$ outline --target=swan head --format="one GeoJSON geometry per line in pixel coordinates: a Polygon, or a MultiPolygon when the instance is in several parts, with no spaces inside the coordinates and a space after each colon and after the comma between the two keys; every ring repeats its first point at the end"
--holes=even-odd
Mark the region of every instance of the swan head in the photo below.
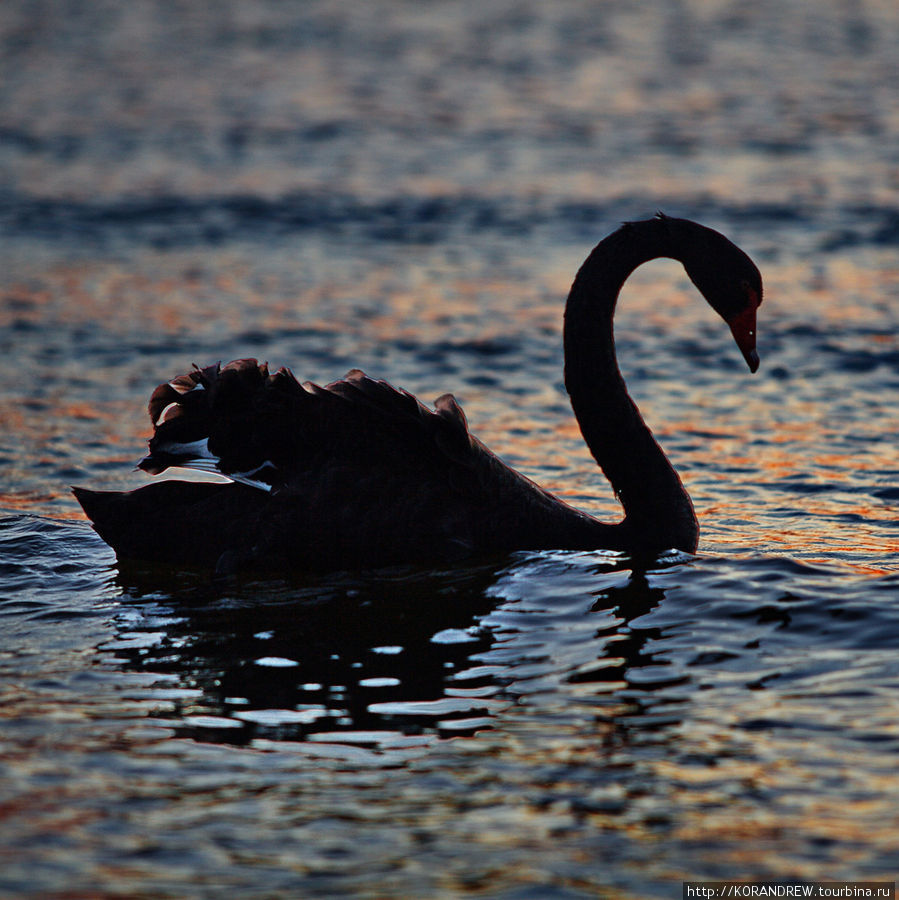
{"type": "Polygon", "coordinates": [[[756,346],[756,316],[763,297],[762,277],[758,269],[748,255],[719,232],[687,220],[663,217],[674,249],[673,256],[681,260],[690,279],[711,306],[727,323],[738,347],[752,372],[757,370],[760,362],[756,346]]]}

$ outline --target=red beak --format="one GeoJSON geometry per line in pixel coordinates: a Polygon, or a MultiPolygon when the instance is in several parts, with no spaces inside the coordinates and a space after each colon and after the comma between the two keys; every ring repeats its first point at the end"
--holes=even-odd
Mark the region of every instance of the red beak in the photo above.
{"type": "Polygon", "coordinates": [[[752,373],[756,372],[760,364],[759,356],[756,349],[756,323],[757,303],[750,302],[744,310],[727,321],[737,346],[741,351],[752,373]]]}

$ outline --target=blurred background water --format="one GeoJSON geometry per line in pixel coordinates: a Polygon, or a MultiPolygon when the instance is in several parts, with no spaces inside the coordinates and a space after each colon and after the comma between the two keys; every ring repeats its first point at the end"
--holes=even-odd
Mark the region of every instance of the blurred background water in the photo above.
{"type": "Polygon", "coordinates": [[[0,7],[0,773],[0,891],[9,896],[306,896],[677,897],[682,878],[894,878],[899,860],[899,672],[897,415],[899,294],[899,10],[891,0],[708,0],[508,2],[102,2],[6,0],[0,7]],[[67,485],[131,486],[149,428],[144,405],[154,385],[197,364],[253,355],[325,383],[355,365],[427,399],[453,390],[477,435],[512,464],[573,503],[611,520],[618,508],[582,444],[561,384],[561,310],[571,278],[591,247],[622,220],[648,217],[658,208],[723,229],[758,260],[767,284],[760,320],[761,372],[750,377],[725,331],[674,263],[653,262],[625,286],[615,330],[629,387],[692,492],[703,530],[699,556],[666,558],[646,573],[607,553],[523,553],[489,564],[436,571],[409,569],[215,585],[201,574],[122,566],[85,523],[67,485]]]}

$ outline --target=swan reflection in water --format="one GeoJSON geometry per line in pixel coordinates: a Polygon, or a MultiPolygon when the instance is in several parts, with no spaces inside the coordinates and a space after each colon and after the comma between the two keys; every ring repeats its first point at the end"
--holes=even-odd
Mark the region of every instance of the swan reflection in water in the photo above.
{"type": "Polygon", "coordinates": [[[141,696],[157,702],[157,716],[178,735],[204,741],[242,745],[271,741],[303,741],[394,748],[482,731],[515,705],[555,703],[565,712],[567,684],[591,685],[598,695],[615,691],[626,682],[628,669],[655,664],[644,645],[653,632],[629,627],[629,621],[656,608],[664,596],[643,571],[620,568],[629,562],[613,554],[558,553],[522,554],[500,569],[488,565],[439,572],[408,569],[383,570],[369,575],[339,575],[297,586],[284,581],[248,582],[223,592],[204,581],[186,585],[182,574],[167,593],[156,569],[122,568],[119,578],[125,606],[118,638],[99,649],[113,653],[123,669],[156,677],[141,696]]]}

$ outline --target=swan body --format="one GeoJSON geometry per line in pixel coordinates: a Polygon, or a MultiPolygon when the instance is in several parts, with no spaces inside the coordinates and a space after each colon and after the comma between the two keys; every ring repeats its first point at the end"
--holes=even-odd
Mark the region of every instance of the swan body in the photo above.
{"type": "Polygon", "coordinates": [[[75,487],[75,495],[99,534],[121,557],[214,567],[223,572],[249,565],[321,570],[448,560],[520,549],[611,549],[650,555],[672,548],[692,552],[698,544],[698,523],[688,494],[627,393],[615,356],[612,320],[620,287],[638,265],[661,256],[680,260],[697,288],[728,324],[752,372],[758,367],[755,339],[756,310],[762,299],[762,279],[751,259],[724,236],[692,221],[659,216],[625,225],[598,244],[575,277],[564,314],[565,383],[584,438],[625,509],[624,521],[609,525],[575,509],[503,463],[470,432],[463,412],[450,393],[441,396],[430,410],[410,394],[354,370],[326,387],[300,382],[285,367],[273,372],[252,358],[197,369],[156,387],[148,407],[155,431],[140,468],[155,475],[174,465],[224,475],[231,483],[162,481],[128,492],[98,492],[75,487]]]}

